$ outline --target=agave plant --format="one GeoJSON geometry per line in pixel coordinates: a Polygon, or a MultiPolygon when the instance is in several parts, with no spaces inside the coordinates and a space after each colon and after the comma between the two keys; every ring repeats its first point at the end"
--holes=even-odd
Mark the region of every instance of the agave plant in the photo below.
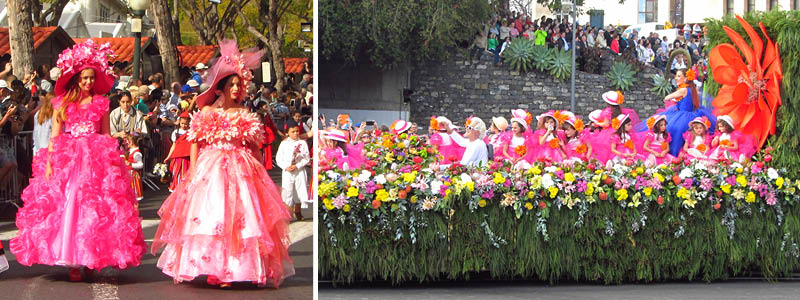
{"type": "Polygon", "coordinates": [[[624,62],[617,62],[612,65],[610,70],[604,75],[611,81],[611,85],[617,89],[620,90],[626,91],[631,88],[636,81],[634,76],[636,72],[630,65],[624,62]]]}
{"type": "Polygon", "coordinates": [[[537,70],[541,72],[544,72],[550,69],[554,59],[554,53],[553,49],[542,46],[534,46],[535,49],[534,54],[534,65],[537,70]]]}
{"type": "Polygon", "coordinates": [[[534,63],[534,53],[535,51],[533,43],[529,40],[522,38],[515,38],[517,39],[512,39],[508,47],[503,53],[505,60],[513,70],[520,72],[526,72],[532,68],[534,63]]]}
{"type": "Polygon", "coordinates": [[[571,76],[572,61],[572,57],[571,52],[563,51],[554,51],[552,63],[549,67],[549,71],[552,76],[557,79],[563,80],[571,76]]]}
{"type": "Polygon", "coordinates": [[[654,87],[649,90],[655,93],[660,96],[663,97],[669,94],[672,90],[671,79],[663,74],[657,74],[652,77],[654,87]]]}

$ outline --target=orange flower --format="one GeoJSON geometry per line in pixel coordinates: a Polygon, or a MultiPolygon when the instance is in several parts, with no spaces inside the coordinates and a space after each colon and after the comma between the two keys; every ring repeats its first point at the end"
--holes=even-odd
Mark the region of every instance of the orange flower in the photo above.
{"type": "Polygon", "coordinates": [[[696,76],[697,76],[694,70],[693,69],[689,69],[689,70],[685,72],[685,78],[686,76],[687,80],[692,81],[696,80],[696,76]]]}
{"type": "Polygon", "coordinates": [[[516,147],[515,148],[514,150],[517,155],[521,157],[525,155],[527,153],[527,149],[525,145],[520,145],[516,147]]]}
{"type": "Polygon", "coordinates": [[[700,144],[696,146],[696,149],[703,153],[705,153],[707,149],[707,146],[704,144],[700,144]]]}
{"type": "Polygon", "coordinates": [[[391,140],[391,139],[386,138],[388,139],[384,139],[382,143],[382,146],[386,148],[391,148],[394,144],[391,140]]]}
{"type": "Polygon", "coordinates": [[[688,84],[682,84],[678,86],[680,87],[678,88],[684,88],[688,87],[688,84]]]}
{"type": "Polygon", "coordinates": [[[668,144],[666,142],[662,142],[661,147],[660,146],[661,150],[667,150],[668,148],[668,144]]]}
{"type": "Polygon", "coordinates": [[[465,122],[465,127],[468,127],[471,123],[471,119],[469,118],[467,118],[465,122]]]}
{"type": "Polygon", "coordinates": [[[528,125],[530,125],[532,121],[533,118],[530,112],[526,112],[525,121],[528,125]]]}
{"type": "Polygon", "coordinates": [[[574,128],[579,132],[583,131],[583,130],[585,126],[584,122],[580,119],[577,119],[574,123],[574,128]]]}
{"type": "Polygon", "coordinates": [[[434,118],[436,117],[432,117],[430,121],[430,127],[435,130],[437,131],[439,130],[439,126],[438,121],[434,118]]]}
{"type": "Polygon", "coordinates": [[[649,129],[652,130],[655,124],[655,117],[650,117],[649,119],[648,117],[647,123],[646,123],[649,129]]]}
{"type": "Polygon", "coordinates": [[[581,145],[577,146],[575,151],[579,154],[583,154],[587,152],[588,150],[586,144],[579,144],[581,145]]]}
{"type": "Polygon", "coordinates": [[[634,144],[632,140],[627,140],[624,145],[625,147],[630,149],[633,150],[634,150],[634,144]]]}
{"type": "Polygon", "coordinates": [[[624,96],[621,91],[616,91],[616,92],[618,95],[617,104],[619,105],[623,104],[623,103],[625,100],[624,96]]]}
{"type": "Polygon", "coordinates": [[[569,116],[566,114],[561,113],[561,111],[555,111],[555,112],[553,115],[554,119],[556,119],[557,120],[559,124],[561,124],[565,121],[569,119],[569,116]]]}
{"type": "Polygon", "coordinates": [[[722,85],[717,95],[713,101],[714,115],[727,115],[743,125],[739,130],[743,133],[753,135],[757,139],[759,148],[764,144],[768,136],[775,133],[775,116],[777,108],[781,105],[780,86],[782,75],[780,58],[777,44],[773,43],[767,34],[763,23],[759,23],[761,31],[767,39],[766,47],[756,31],[741,16],[736,16],[739,22],[747,33],[752,44],[752,49],[743,37],[727,26],[722,27],[737,47],[725,42],[713,48],[710,53],[710,65],[715,81],[722,85]],[[740,50],[747,64],[741,59],[740,50]]]}
{"type": "Polygon", "coordinates": [[[559,140],[554,138],[555,139],[551,139],[548,143],[551,148],[555,149],[559,148],[559,140]]]}
{"type": "Polygon", "coordinates": [[[725,139],[723,140],[722,140],[720,144],[723,146],[729,147],[733,145],[732,144],[730,140],[726,139],[725,139]]]}
{"type": "Polygon", "coordinates": [[[619,120],[617,118],[613,118],[615,119],[612,119],[611,125],[614,130],[618,130],[620,126],[621,125],[619,120]]]}

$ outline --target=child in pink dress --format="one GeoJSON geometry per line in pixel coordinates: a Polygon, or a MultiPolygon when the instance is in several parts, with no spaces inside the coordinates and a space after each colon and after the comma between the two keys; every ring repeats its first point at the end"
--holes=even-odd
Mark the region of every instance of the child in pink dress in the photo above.
{"type": "Polygon", "coordinates": [[[635,127],[641,122],[639,117],[637,113],[633,109],[625,108],[622,106],[625,100],[624,95],[619,91],[608,91],[602,95],[602,97],[607,106],[606,108],[602,110],[602,116],[607,120],[612,120],[621,114],[626,114],[631,121],[633,126],[635,127]]]}
{"type": "Polygon", "coordinates": [[[431,119],[430,125],[436,132],[430,135],[430,144],[434,146],[441,156],[441,164],[446,165],[460,161],[461,158],[465,149],[454,142],[450,136],[446,132],[442,130],[441,124],[448,124],[452,129],[453,125],[452,122],[445,117],[440,116],[431,119]]]}
{"type": "Polygon", "coordinates": [[[735,130],[734,121],[730,116],[725,115],[717,117],[717,125],[718,129],[713,138],[711,144],[713,150],[709,156],[713,160],[719,161],[723,160],[736,161],[742,162],[754,155],[755,149],[753,137],[749,135],[743,134],[735,130]]]}
{"type": "Polygon", "coordinates": [[[537,117],[538,123],[538,128],[534,133],[534,140],[537,144],[536,160],[540,161],[559,162],[567,158],[564,148],[564,131],[558,130],[560,123],[568,118],[559,111],[549,111],[537,117]]]}
{"type": "Polygon", "coordinates": [[[635,139],[631,132],[633,125],[631,120],[627,114],[621,114],[612,120],[612,127],[615,133],[611,138],[610,143],[611,145],[610,150],[612,154],[612,158],[611,159],[617,162],[623,162],[632,163],[644,159],[643,155],[637,152],[635,139]]]}
{"type": "Polygon", "coordinates": [[[492,146],[495,160],[501,160],[504,156],[502,152],[504,136],[511,134],[506,130],[509,125],[507,120],[503,117],[493,117],[489,130],[490,134],[489,134],[484,138],[484,142],[488,145],[492,146]]]}
{"type": "Polygon", "coordinates": [[[592,147],[585,134],[584,125],[583,121],[569,111],[564,113],[569,115],[569,118],[563,122],[562,127],[564,133],[565,143],[564,147],[567,155],[567,159],[574,162],[589,161],[592,156],[592,147]]]}
{"type": "MultiPolygon", "coordinates": [[[[501,136],[502,153],[501,157],[509,160],[515,168],[524,169],[530,168],[530,164],[533,160],[535,148],[531,134],[528,130],[529,125],[532,119],[531,115],[527,112],[521,109],[512,110],[511,127],[511,131],[507,134],[501,136]]],[[[494,156],[499,156],[496,152],[494,156]]]]}
{"type": "Polygon", "coordinates": [[[647,119],[647,124],[649,131],[646,132],[643,148],[647,157],[647,162],[651,165],[659,165],[671,162],[675,158],[669,152],[669,143],[671,140],[670,134],[666,131],[666,117],[662,115],[655,115],[647,119]]]}
{"type": "Polygon", "coordinates": [[[78,282],[82,278],[80,268],[85,267],[85,276],[105,267],[126,268],[138,265],[146,249],[138,212],[135,208],[136,198],[131,187],[131,177],[115,138],[110,137],[109,100],[103,96],[112,88],[114,80],[107,59],[113,52],[108,44],[97,45],[91,39],[59,54],[58,67],[65,72],[57,81],[55,87],[56,98],[52,101],[55,112],[49,148],[39,151],[33,160],[33,177],[21,195],[24,205],[17,213],[16,222],[19,232],[10,242],[10,249],[20,264],[28,266],[35,264],[68,266],[70,280],[78,282]]]}
{"type": "Polygon", "coordinates": [[[684,134],[685,143],[680,155],[683,155],[690,159],[704,161],[709,161],[711,150],[711,138],[708,133],[708,130],[711,124],[709,120],[705,117],[698,117],[689,122],[690,130],[684,134]]]}

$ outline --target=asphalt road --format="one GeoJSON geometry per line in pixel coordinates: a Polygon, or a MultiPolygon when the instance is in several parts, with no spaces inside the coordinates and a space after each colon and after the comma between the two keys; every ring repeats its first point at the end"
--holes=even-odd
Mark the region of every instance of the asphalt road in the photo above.
{"type": "MultiPolygon", "coordinates": [[[[16,234],[16,227],[13,222],[15,209],[3,206],[0,210],[0,240],[3,244],[11,268],[0,274],[0,299],[38,300],[43,299],[101,299],[105,300],[124,299],[187,299],[191,300],[212,299],[313,299],[313,222],[309,217],[313,216],[311,208],[303,210],[303,214],[307,219],[301,222],[292,222],[289,227],[292,244],[289,250],[294,263],[296,274],[286,279],[278,289],[270,288],[260,288],[250,283],[235,283],[231,289],[222,289],[205,283],[205,277],[200,277],[191,282],[174,284],[172,278],[165,275],[156,267],[157,257],[148,253],[143,258],[140,266],[123,270],[108,268],[102,270],[87,282],[69,282],[67,268],[38,265],[28,267],[18,264],[8,247],[8,240],[16,234]]],[[[140,211],[145,238],[149,246],[160,221],[156,213],[167,194],[166,187],[162,186],[162,190],[157,192],[146,190],[145,197],[140,204],[140,211]]],[[[275,183],[280,185],[280,173],[272,171],[270,175],[275,183]]]]}
{"type": "Polygon", "coordinates": [[[349,300],[376,299],[420,300],[427,299],[457,299],[461,300],[484,299],[632,299],[640,300],[655,299],[701,299],[705,300],[754,299],[800,299],[800,281],[782,281],[771,283],[756,279],[709,283],[692,283],[688,282],[632,285],[621,285],[609,286],[601,285],[567,284],[549,285],[538,282],[510,281],[445,282],[421,285],[417,284],[397,286],[382,283],[362,284],[334,288],[328,283],[319,283],[319,299],[345,299],[349,300]]]}

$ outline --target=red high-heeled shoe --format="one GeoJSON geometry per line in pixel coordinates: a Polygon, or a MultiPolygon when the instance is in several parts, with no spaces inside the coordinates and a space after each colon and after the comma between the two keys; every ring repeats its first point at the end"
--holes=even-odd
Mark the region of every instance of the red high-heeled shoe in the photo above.
{"type": "Polygon", "coordinates": [[[69,277],[70,281],[74,282],[78,282],[82,280],[81,272],[79,268],[70,268],[69,271],[69,277]]]}

